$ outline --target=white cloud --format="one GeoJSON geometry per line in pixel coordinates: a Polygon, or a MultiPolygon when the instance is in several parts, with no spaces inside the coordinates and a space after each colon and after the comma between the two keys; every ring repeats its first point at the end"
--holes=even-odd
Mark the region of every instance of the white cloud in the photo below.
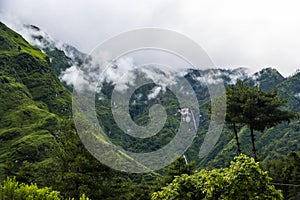
{"type": "Polygon", "coordinates": [[[204,85],[209,85],[221,83],[224,80],[221,78],[221,74],[222,75],[220,71],[216,71],[218,72],[210,72],[201,76],[194,78],[198,81],[204,85]]]}
{"type": "Polygon", "coordinates": [[[155,99],[159,94],[162,88],[160,87],[154,87],[151,91],[151,92],[152,93],[148,94],[147,98],[148,96],[148,100],[155,99]]]}
{"type": "Polygon", "coordinates": [[[85,78],[83,71],[79,69],[79,68],[75,66],[71,66],[71,67],[67,69],[61,74],[60,79],[65,82],[66,82],[67,85],[69,85],[77,87],[78,89],[82,89],[86,87],[87,87],[90,89],[95,89],[85,78]]]}
{"type": "MultiPolygon", "coordinates": [[[[179,69],[149,64],[141,65],[139,66],[134,63],[134,58],[127,56],[123,56],[114,61],[112,61],[111,57],[106,53],[102,52],[98,54],[93,54],[90,61],[79,67],[73,66],[69,68],[62,72],[60,79],[65,82],[69,85],[75,86],[80,89],[89,89],[93,91],[97,89],[98,93],[102,87],[103,83],[110,83],[114,85],[116,90],[120,92],[127,92],[128,87],[134,87],[136,84],[136,80],[142,81],[142,83],[151,81],[157,85],[148,97],[149,100],[155,98],[161,92],[165,92],[167,87],[176,84],[177,77],[181,77],[185,74],[182,68],[179,69]]],[[[142,96],[138,96],[139,100],[142,96]]]]}
{"type": "Polygon", "coordinates": [[[144,27],[160,27],[178,31],[190,37],[202,46],[218,67],[229,66],[234,67],[247,66],[254,70],[260,69],[265,66],[271,66],[277,68],[285,76],[292,73],[299,67],[300,61],[298,54],[300,50],[300,41],[298,37],[300,33],[300,22],[299,1],[293,0],[282,1],[276,0],[254,1],[224,0],[204,0],[200,1],[166,0],[141,1],[135,0],[88,0],[84,1],[76,0],[72,1],[64,0],[1,0],[0,7],[2,14],[0,18],[2,21],[8,14],[15,16],[23,22],[38,25],[55,38],[74,45],[84,52],[89,52],[98,44],[115,35],[128,30],[144,27]]]}

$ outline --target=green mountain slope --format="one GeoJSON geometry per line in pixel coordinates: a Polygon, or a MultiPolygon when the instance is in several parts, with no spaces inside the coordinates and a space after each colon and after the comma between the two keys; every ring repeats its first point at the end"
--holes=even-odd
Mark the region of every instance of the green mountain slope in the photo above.
{"type": "MultiPolygon", "coordinates": [[[[0,37],[3,44],[0,54],[0,89],[1,93],[0,122],[0,139],[1,143],[0,150],[0,164],[2,167],[2,171],[1,175],[5,176],[8,172],[4,172],[8,166],[14,166],[12,171],[18,171],[18,168],[26,161],[33,163],[41,162],[48,158],[51,159],[49,148],[55,149],[57,145],[57,141],[61,136],[62,128],[66,132],[75,133],[74,125],[66,129],[64,126],[65,121],[71,119],[71,93],[63,86],[58,77],[58,71],[55,72],[56,67],[60,66],[58,61],[66,62],[68,58],[65,54],[57,49],[50,51],[52,63],[47,55],[43,53],[37,48],[29,44],[19,35],[1,23],[0,26],[0,37]],[[56,52],[61,52],[60,57],[52,54],[56,52]]],[[[126,161],[134,160],[118,151],[119,157],[117,158],[126,161]]],[[[107,143],[99,139],[99,142],[107,143]]],[[[62,68],[67,65],[61,65],[62,68]]],[[[134,164],[140,165],[138,162],[134,164]]]]}
{"type": "MultiPolygon", "coordinates": [[[[29,44],[17,33],[0,22],[0,180],[4,180],[7,175],[18,175],[25,181],[33,181],[45,186],[52,186],[69,196],[78,196],[80,191],[88,191],[96,197],[106,197],[110,199],[118,199],[123,191],[110,188],[133,184],[120,181],[119,177],[128,177],[128,175],[121,175],[101,164],[88,153],[76,134],[74,124],[72,120],[71,99],[71,94],[59,79],[60,73],[74,64],[79,65],[83,60],[84,54],[70,46],[65,46],[66,51],[58,48],[46,39],[37,35],[33,36],[44,46],[38,48],[29,44]],[[60,181],[55,180],[57,175],[60,181]],[[117,179],[110,178],[117,176],[117,179]]],[[[281,96],[288,99],[286,109],[300,112],[300,72],[286,79],[275,69],[268,68],[256,73],[253,78],[246,75],[244,69],[227,70],[223,69],[203,70],[205,71],[190,69],[185,76],[197,94],[200,110],[200,128],[192,146],[186,151],[187,160],[196,160],[198,168],[209,167],[213,168],[226,165],[236,154],[236,147],[231,130],[225,128],[215,146],[207,157],[199,159],[198,154],[209,124],[209,119],[207,108],[210,102],[208,90],[201,77],[211,78],[210,74],[217,74],[216,79],[223,79],[226,85],[233,83],[238,78],[243,80],[253,87],[257,85],[266,92],[276,88],[281,96]]],[[[110,97],[114,86],[110,83],[106,83],[102,89],[102,94],[96,97],[96,108],[97,116],[101,126],[107,131],[107,136],[114,144],[122,146],[125,150],[142,153],[154,151],[169,143],[174,138],[180,122],[179,106],[175,96],[172,92],[161,93],[154,99],[148,99],[147,95],[154,88],[156,84],[148,84],[136,90],[130,101],[130,113],[133,120],[140,125],[146,125],[149,121],[149,108],[155,104],[162,104],[166,109],[168,116],[165,126],[156,136],[144,139],[131,137],[123,132],[117,125],[112,116],[110,97]]],[[[274,159],[294,151],[300,151],[300,128],[299,121],[295,120],[288,124],[281,124],[262,133],[256,133],[257,139],[256,143],[259,158],[262,162],[274,159]]],[[[239,134],[242,145],[242,152],[251,155],[249,132],[246,127],[241,127],[239,134]]],[[[115,163],[120,160],[132,162],[132,158],[119,152],[115,163]]],[[[105,138],[97,136],[98,141],[110,147],[105,138]]],[[[141,179],[141,176],[132,175],[132,180],[141,179]]],[[[39,31],[38,27],[28,27],[39,31]]]]}
{"type": "Polygon", "coordinates": [[[62,72],[73,65],[80,65],[85,60],[86,55],[78,50],[74,47],[68,44],[63,43],[54,39],[48,34],[40,29],[39,27],[32,25],[23,25],[20,31],[20,34],[24,33],[26,36],[26,40],[34,46],[40,49],[48,55],[51,65],[51,66],[55,73],[59,77],[62,72]]]}
{"type": "MultiPolygon", "coordinates": [[[[295,119],[289,123],[283,123],[266,130],[264,133],[256,132],[256,143],[258,151],[258,156],[261,162],[274,159],[284,155],[287,155],[292,152],[296,152],[300,151],[300,127],[299,120],[295,119]]],[[[258,74],[264,74],[264,78],[260,78],[260,82],[264,83],[268,82],[268,88],[263,85],[265,90],[269,91],[273,89],[278,90],[280,96],[287,99],[287,103],[284,109],[288,109],[296,112],[300,112],[300,99],[298,95],[300,91],[300,75],[299,73],[285,79],[281,78],[282,76],[274,69],[261,70],[263,71],[258,74]]],[[[205,164],[211,167],[218,166],[224,166],[232,158],[236,155],[237,148],[236,147],[235,141],[231,135],[231,130],[225,130],[218,143],[213,151],[215,154],[210,160],[206,160],[205,164]]],[[[240,129],[239,136],[242,146],[242,152],[251,156],[250,133],[246,126],[240,129]]]]}
{"type": "Polygon", "coordinates": [[[50,66],[49,58],[37,48],[29,44],[18,34],[11,30],[2,23],[0,25],[0,41],[5,45],[1,45],[0,58],[1,74],[8,76],[14,79],[25,86],[31,94],[34,101],[39,102],[45,106],[47,110],[61,116],[70,115],[70,109],[71,95],[62,85],[50,66]]]}
{"type": "MultiPolygon", "coordinates": [[[[32,36],[44,45],[41,47],[48,55],[43,54],[39,49],[30,45],[20,36],[1,23],[0,39],[1,43],[0,60],[1,74],[1,85],[2,89],[1,96],[1,136],[5,142],[2,152],[10,146],[18,138],[24,140],[23,136],[34,134],[44,136],[52,141],[60,130],[59,125],[60,121],[71,116],[71,96],[57,77],[73,63],[81,64],[84,54],[69,46],[69,50],[74,53],[71,57],[67,56],[65,51],[57,48],[54,43],[38,35],[32,36]]],[[[218,142],[212,151],[206,158],[199,160],[198,153],[209,123],[209,119],[206,107],[210,103],[208,90],[198,78],[206,76],[211,73],[220,74],[218,78],[222,78],[226,85],[232,83],[238,77],[252,86],[258,85],[262,90],[267,91],[277,88],[281,96],[288,99],[287,109],[300,111],[299,73],[286,79],[275,69],[268,68],[256,73],[253,77],[247,77],[243,69],[227,70],[218,69],[201,71],[197,70],[189,70],[186,77],[196,92],[199,101],[201,114],[200,124],[201,128],[193,144],[186,153],[188,160],[195,160],[199,162],[198,167],[211,166],[224,166],[236,153],[236,147],[230,130],[224,129],[218,142]]],[[[111,112],[110,96],[113,86],[108,84],[103,89],[105,99],[101,101],[96,101],[97,112],[100,123],[109,134],[110,139],[116,144],[131,151],[140,152],[149,152],[155,150],[168,143],[174,137],[178,124],[178,117],[177,112],[178,106],[174,96],[168,92],[157,100],[153,99],[146,104],[144,98],[138,99],[132,98],[131,103],[136,102],[130,106],[131,117],[137,124],[144,125],[148,124],[148,110],[154,103],[161,103],[167,107],[168,113],[168,123],[157,136],[145,140],[132,138],[123,133],[114,122],[111,112]]],[[[299,122],[295,120],[289,124],[282,124],[268,130],[262,134],[257,132],[257,144],[259,155],[261,160],[274,158],[281,154],[286,154],[291,151],[299,151],[300,147],[296,141],[299,141],[299,122]]],[[[242,151],[250,155],[249,138],[249,134],[246,128],[242,128],[239,134],[244,145],[242,151]]],[[[146,94],[154,87],[150,85],[136,91],[135,96],[139,93],[146,94]]],[[[29,26],[29,28],[40,31],[37,27],[29,26]]],[[[10,155],[10,161],[18,159],[10,155]]]]}
{"type": "Polygon", "coordinates": [[[257,72],[247,79],[244,81],[247,82],[249,85],[254,86],[259,86],[262,91],[270,91],[285,80],[285,79],[276,69],[270,68],[265,68],[258,72],[257,72]]]}
{"type": "MultiPolygon", "coordinates": [[[[97,101],[98,111],[98,118],[109,134],[109,137],[117,144],[136,152],[147,152],[155,150],[167,144],[174,137],[178,123],[176,112],[178,105],[174,97],[167,92],[158,96],[156,99],[149,101],[146,97],[152,87],[151,86],[140,88],[133,95],[131,101],[135,104],[130,106],[130,113],[133,120],[137,123],[143,125],[147,124],[148,111],[153,104],[160,103],[167,109],[169,120],[171,124],[167,122],[162,130],[154,137],[138,140],[128,136],[122,132],[114,121],[112,114],[110,114],[110,94],[113,89],[113,85],[103,88],[104,100],[97,101]],[[167,99],[166,104],[163,98],[167,99]],[[175,113],[171,114],[174,109],[175,113]]],[[[224,166],[237,155],[236,146],[232,131],[225,127],[217,143],[209,154],[204,159],[199,159],[198,154],[209,124],[209,117],[206,108],[210,103],[208,90],[199,77],[204,77],[212,73],[218,74],[216,79],[221,77],[224,81],[225,85],[232,84],[233,77],[237,77],[238,72],[229,70],[218,70],[217,69],[204,71],[196,70],[190,70],[186,76],[196,93],[199,101],[201,117],[198,133],[191,147],[187,150],[186,155],[189,160],[196,160],[198,168],[209,167],[219,167],[224,166]]],[[[263,133],[256,132],[256,143],[258,151],[258,156],[261,161],[277,158],[282,155],[286,155],[291,152],[296,151],[300,151],[299,143],[300,139],[299,131],[300,127],[298,120],[293,120],[290,124],[284,123],[267,130],[263,133]]],[[[255,74],[254,77],[247,77],[242,73],[238,77],[242,79],[251,86],[259,86],[264,91],[278,90],[279,94],[282,98],[287,98],[288,101],[285,108],[294,111],[299,112],[300,89],[299,87],[300,75],[296,74],[288,78],[284,78],[276,69],[266,68],[255,74]]],[[[251,156],[252,154],[251,149],[250,134],[247,127],[241,127],[239,135],[242,145],[242,152],[251,156]]]]}
{"type": "Polygon", "coordinates": [[[70,116],[71,112],[70,108],[71,97],[70,93],[62,85],[50,66],[48,57],[37,48],[30,45],[18,34],[7,27],[2,23],[0,23],[0,40],[1,44],[0,51],[0,142],[0,179],[4,179],[7,174],[18,170],[24,161],[35,163],[45,161],[49,156],[47,151],[54,142],[59,130],[59,124],[62,117],[70,116]]]}

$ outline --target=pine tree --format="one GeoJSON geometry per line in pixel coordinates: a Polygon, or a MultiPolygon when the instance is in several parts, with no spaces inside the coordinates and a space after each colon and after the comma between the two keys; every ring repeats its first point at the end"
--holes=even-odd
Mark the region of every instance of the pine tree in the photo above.
{"type": "Polygon", "coordinates": [[[274,126],[285,121],[290,122],[290,120],[298,116],[296,113],[285,110],[282,108],[288,100],[284,99],[280,99],[276,90],[269,92],[262,92],[258,87],[252,88],[248,86],[239,80],[235,85],[229,86],[227,99],[228,103],[226,122],[236,125],[237,124],[243,124],[248,126],[250,130],[252,149],[253,155],[256,161],[258,160],[257,157],[255,143],[255,135],[254,131],[258,131],[262,132],[266,129],[274,126]]]}
{"type": "Polygon", "coordinates": [[[225,119],[228,127],[234,131],[235,138],[237,146],[237,151],[238,155],[241,154],[241,149],[238,134],[238,127],[239,127],[243,117],[242,108],[243,103],[245,95],[243,95],[244,91],[244,89],[243,91],[244,86],[242,81],[238,81],[236,85],[229,85],[226,89],[226,102],[227,106],[226,113],[226,117],[225,119]]]}

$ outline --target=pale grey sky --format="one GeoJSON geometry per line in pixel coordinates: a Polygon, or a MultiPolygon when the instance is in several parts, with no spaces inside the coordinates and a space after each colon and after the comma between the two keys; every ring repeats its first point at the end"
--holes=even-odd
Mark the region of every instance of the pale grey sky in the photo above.
{"type": "Polygon", "coordinates": [[[276,68],[285,76],[290,74],[300,67],[300,2],[295,0],[254,0],[250,1],[232,0],[0,0],[0,20],[6,22],[19,21],[36,25],[43,29],[56,39],[72,44],[82,51],[89,52],[98,44],[111,37],[122,32],[143,27],[157,27],[170,29],[185,34],[202,46],[217,66],[224,67],[234,67],[243,66],[248,67],[254,71],[266,66],[271,66],[276,68]]]}

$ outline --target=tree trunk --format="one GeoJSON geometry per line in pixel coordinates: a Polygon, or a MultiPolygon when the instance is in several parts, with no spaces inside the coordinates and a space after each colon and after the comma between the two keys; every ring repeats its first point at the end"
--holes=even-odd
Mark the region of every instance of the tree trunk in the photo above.
{"type": "Polygon", "coordinates": [[[239,156],[241,154],[241,150],[239,141],[237,129],[235,124],[234,122],[233,127],[235,136],[237,147],[237,152],[239,156]]]}
{"type": "Polygon", "coordinates": [[[250,128],[251,134],[252,149],[253,155],[256,162],[258,161],[256,153],[255,142],[255,137],[253,128],[250,128]]]}

